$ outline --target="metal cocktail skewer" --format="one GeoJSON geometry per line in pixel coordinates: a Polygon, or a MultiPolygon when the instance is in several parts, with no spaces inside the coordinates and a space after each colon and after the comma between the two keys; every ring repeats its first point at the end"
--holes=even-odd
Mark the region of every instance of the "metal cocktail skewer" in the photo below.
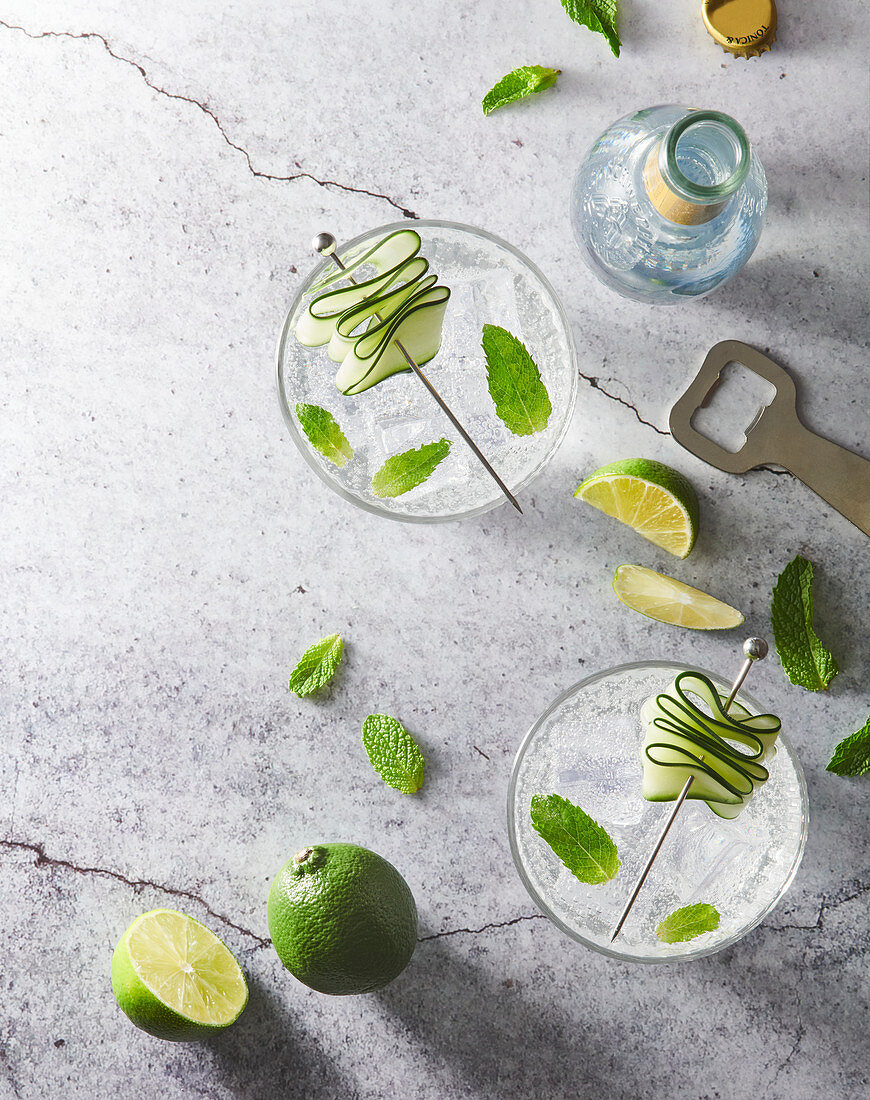
{"type": "MultiPolygon", "coordinates": [[[[522,509],[515,498],[476,444],[400,341],[396,338],[394,342],[412,370],[422,382],[448,418],[481,463],[497,484],[507,499],[521,515],[522,509]]],[[[314,251],[333,260],[342,271],[346,270],[346,266],[336,253],[336,240],[330,233],[320,233],[312,239],[312,247],[314,251]]],[[[355,283],[353,276],[349,275],[349,280],[355,283]]]]}
{"type": "MultiPolygon", "coordinates": [[[[614,942],[625,922],[647,878],[655,860],[686,798],[694,780],[694,775],[689,775],[662,830],[626,904],[610,938],[610,943],[614,942]]],[[[764,659],[768,652],[768,645],[762,638],[750,637],[743,643],[744,663],[732,686],[730,693],[724,705],[724,711],[727,713],[755,660],[764,659]]]]}

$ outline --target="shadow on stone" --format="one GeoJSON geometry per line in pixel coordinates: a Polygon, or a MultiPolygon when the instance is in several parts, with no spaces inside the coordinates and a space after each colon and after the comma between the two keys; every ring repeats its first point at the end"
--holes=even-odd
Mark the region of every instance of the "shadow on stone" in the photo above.
{"type": "MultiPolygon", "coordinates": [[[[733,1013],[742,1012],[767,1032],[765,1043],[772,1056],[769,1065],[775,1069],[764,1095],[773,1098],[790,1098],[799,1095],[808,1063],[816,1063],[823,1051],[830,1059],[831,1087],[838,1096],[859,1096],[866,1090],[866,1066],[860,1057],[852,1063],[847,1052],[866,1048],[865,1023],[870,1006],[865,978],[868,940],[866,899],[853,895],[850,911],[841,918],[852,925],[848,943],[842,932],[793,926],[761,926],[733,947],[703,961],[708,988],[726,992],[733,1013]],[[772,941],[789,937],[778,951],[772,941]]],[[[834,901],[829,913],[833,914],[842,902],[834,901]]]]}
{"type": "MultiPolygon", "coordinates": [[[[819,553],[811,545],[804,553],[811,558],[815,555],[814,588],[814,625],[819,637],[836,658],[840,671],[830,684],[829,689],[834,695],[845,691],[849,682],[859,690],[870,681],[870,649],[867,644],[866,630],[859,627],[855,620],[854,603],[856,594],[866,582],[857,563],[851,576],[827,568],[824,560],[819,560],[819,553]]],[[[866,717],[866,708],[856,708],[856,730],[866,717]]],[[[853,730],[843,730],[839,736],[844,736],[853,730]]],[[[856,545],[861,537],[856,531],[856,545]]]]}
{"type": "Polygon", "coordinates": [[[277,997],[258,978],[248,977],[249,1003],[240,1020],[225,1032],[205,1042],[211,1056],[215,1073],[220,1074],[233,1096],[255,1100],[305,1100],[309,1098],[349,1096],[353,1091],[338,1073],[334,1065],[323,1053],[316,1036],[306,1030],[302,1015],[294,1015],[290,1009],[292,987],[288,976],[288,997],[277,997]]]}
{"type": "MultiPolygon", "coordinates": [[[[774,302],[778,328],[784,331],[795,330],[802,332],[805,347],[810,335],[828,340],[835,334],[838,339],[862,347],[866,337],[865,309],[860,278],[848,279],[842,272],[835,278],[825,257],[810,257],[799,261],[789,255],[765,253],[765,241],[763,236],[758,252],[735,277],[698,304],[711,315],[729,322],[733,316],[738,327],[727,335],[752,342],[751,319],[763,301],[774,302]]],[[[785,361],[773,347],[770,356],[799,378],[801,374],[808,376],[819,369],[817,349],[794,355],[792,362],[785,361]]]]}
{"type": "MultiPolygon", "coordinates": [[[[401,1021],[409,1042],[426,1056],[427,1073],[436,1092],[438,1080],[451,1082],[444,1091],[456,1096],[460,1080],[463,1095],[478,1097],[563,1096],[565,1080],[572,1080],[572,1096],[613,1095],[612,1082],[616,1074],[627,1095],[642,1096],[645,1083],[632,1080],[632,1068],[619,1064],[622,1045],[633,1048],[629,1035],[616,1035],[612,1026],[602,1029],[590,1004],[589,1024],[579,1026],[552,999],[552,970],[542,965],[540,987],[532,981],[517,983],[510,977],[498,978],[488,967],[474,963],[475,946],[459,955],[457,948],[441,940],[420,944],[410,968],[391,985],[375,994],[383,1008],[401,1021]]],[[[576,997],[586,999],[581,986],[576,997]]]]}

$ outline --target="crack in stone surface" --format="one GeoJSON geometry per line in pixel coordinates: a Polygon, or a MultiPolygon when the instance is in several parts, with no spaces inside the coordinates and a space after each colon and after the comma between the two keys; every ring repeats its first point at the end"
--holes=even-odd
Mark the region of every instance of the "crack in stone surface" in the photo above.
{"type": "MultiPolygon", "coordinates": [[[[635,405],[631,402],[605,389],[601,384],[600,376],[593,376],[578,372],[581,378],[593,388],[609,399],[619,403],[628,408],[633,412],[639,423],[652,429],[659,434],[665,436],[672,435],[669,431],[661,429],[651,422],[643,418],[635,405]]],[[[617,379],[610,377],[604,381],[618,381],[617,379]]]]}
{"type": "Polygon", "coordinates": [[[506,921],[489,923],[477,928],[456,928],[418,938],[419,943],[460,934],[476,935],[491,930],[512,926],[524,921],[547,919],[544,914],[531,914],[519,916],[506,921]]]}
{"type": "Polygon", "coordinates": [[[799,1018],[797,1033],[791,1049],[784,1060],[777,1068],[772,1078],[766,1087],[761,1100],[765,1100],[771,1090],[782,1073],[788,1066],[792,1059],[798,1052],[806,1032],[802,1022],[799,1018]]]}
{"type": "Polygon", "coordinates": [[[823,931],[827,914],[870,891],[870,883],[865,883],[857,879],[844,885],[838,893],[822,895],[819,904],[819,909],[815,922],[810,925],[786,924],[773,926],[769,925],[761,926],[775,932],[779,932],[791,930],[812,931],[823,931]]]}
{"type": "MultiPolygon", "coordinates": [[[[600,376],[591,376],[578,371],[580,377],[596,390],[609,399],[614,401],[631,410],[640,424],[652,428],[657,434],[667,437],[673,437],[670,431],[661,429],[653,423],[642,417],[638,409],[631,401],[609,391],[602,385],[600,376]]],[[[790,471],[783,469],[777,469],[765,464],[754,468],[778,475],[790,476],[790,471]]],[[[603,380],[607,382],[619,382],[617,378],[611,376],[603,380]]]]}
{"type": "Polygon", "coordinates": [[[138,893],[142,888],[151,888],[175,897],[186,899],[200,905],[208,914],[228,927],[252,939],[258,948],[270,947],[271,941],[236,923],[214,909],[200,896],[194,892],[170,886],[146,879],[132,879],[120,872],[105,868],[77,865],[66,859],[48,856],[42,844],[20,840],[0,839],[0,848],[28,852],[35,856],[35,867],[45,866],[67,870],[79,875],[107,877],[128,886],[138,893]]]}
{"type": "Polygon", "coordinates": [[[324,188],[332,187],[347,192],[366,195],[387,202],[408,219],[419,220],[419,215],[385,194],[327,179],[322,179],[302,169],[295,174],[283,176],[261,171],[254,167],[251,156],[244,147],[233,141],[228,135],[219,118],[209,106],[192,97],[168,91],[152,81],[141,64],[114,51],[106,37],[96,32],[75,33],[62,31],[46,31],[34,33],[19,25],[12,25],[0,19],[0,27],[23,33],[27,37],[34,40],[46,38],[64,38],[74,40],[96,40],[112,58],[134,68],[140,75],[144,83],[154,92],[167,98],[195,106],[212,120],[227,145],[244,157],[249,171],[254,177],[276,182],[292,182],[299,179],[307,179],[324,188]]]}
{"type": "MultiPolygon", "coordinates": [[[[151,888],[170,895],[192,901],[203,907],[208,914],[225,925],[255,941],[257,949],[271,946],[271,940],[259,936],[251,930],[239,925],[211,907],[201,896],[191,891],[166,885],[147,879],[132,879],[120,872],[106,868],[78,865],[64,858],[48,856],[42,844],[20,840],[1,838],[0,847],[8,850],[28,852],[35,856],[35,866],[45,866],[67,870],[79,875],[108,877],[127,886],[137,892],[145,888],[151,888]]],[[[509,927],[525,921],[547,919],[543,914],[529,914],[519,916],[506,921],[489,923],[477,928],[456,928],[421,937],[417,941],[422,942],[462,934],[476,935],[488,931],[509,927]]]]}
{"type": "MultiPolygon", "coordinates": [[[[778,932],[789,930],[820,931],[824,929],[824,919],[826,914],[855,899],[870,890],[870,883],[866,884],[857,880],[843,888],[849,892],[823,896],[819,905],[819,914],[815,923],[811,925],[761,925],[762,929],[778,932]]],[[[546,919],[545,914],[527,914],[506,921],[489,923],[477,928],[459,928],[451,929],[417,938],[419,943],[460,934],[476,935],[488,931],[512,926],[524,921],[546,919]]]]}

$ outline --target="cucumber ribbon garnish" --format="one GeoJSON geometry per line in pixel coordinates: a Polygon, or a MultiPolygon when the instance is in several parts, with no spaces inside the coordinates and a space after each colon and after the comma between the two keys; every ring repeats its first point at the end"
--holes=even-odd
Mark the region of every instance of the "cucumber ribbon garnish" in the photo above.
{"type": "Polygon", "coordinates": [[[641,708],[641,718],[647,728],[643,749],[643,796],[649,801],[672,801],[678,797],[689,775],[695,776],[687,797],[706,801],[713,812],[724,818],[735,818],[748,802],[756,789],[767,781],[769,773],[764,763],[775,755],[775,742],[781,728],[780,719],[771,714],[754,715],[735,701],[726,714],[724,706],[727,697],[720,694],[708,678],[698,673],[684,672],[677,676],[668,691],[647,700],[641,708]]]}
{"type": "Polygon", "coordinates": [[[428,274],[429,263],[419,254],[422,239],[414,230],[400,230],[389,235],[347,264],[346,269],[321,280],[314,288],[316,292],[299,319],[294,333],[301,344],[310,347],[327,345],[328,357],[341,365],[336,376],[337,389],[347,395],[360,393],[395,373],[411,370],[395,341],[399,340],[418,366],[430,360],[439,351],[444,315],[451,290],[437,284],[437,275],[428,274]],[[377,275],[349,285],[336,287],[366,265],[373,266],[377,275]]]}

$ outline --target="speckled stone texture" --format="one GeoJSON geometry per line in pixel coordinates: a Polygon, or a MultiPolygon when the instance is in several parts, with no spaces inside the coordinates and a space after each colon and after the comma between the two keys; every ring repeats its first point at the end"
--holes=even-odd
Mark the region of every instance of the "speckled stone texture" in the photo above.
{"type": "Polygon", "coordinates": [[[804,419],[817,431],[868,455],[866,13],[847,0],[783,2],[775,51],[749,63],[728,58],[705,36],[698,4],[622,2],[622,59],[549,0],[520,4],[307,0],[211,3],[6,0],[0,4],[3,344],[2,707],[0,711],[0,1097],[273,1098],[853,1098],[868,1094],[869,783],[824,772],[833,744],[866,720],[870,679],[868,540],[787,474],[724,475],[696,461],[667,437],[667,409],[714,341],[739,337],[767,350],[798,377],[804,419]],[[653,970],[616,963],[573,945],[536,912],[511,865],[503,812],[510,765],[524,731],[555,695],[584,674],[627,659],[664,656],[729,670],[742,637],[680,633],[635,616],[614,601],[609,576],[623,560],[661,567],[742,607],[750,632],[766,633],[768,594],[777,572],[798,551],[818,563],[817,625],[842,665],[829,693],[814,697],[787,683],[774,657],[753,672],[752,692],[781,714],[806,768],[814,820],[803,866],[784,904],[738,946],[699,962],[653,970]],[[505,507],[475,521],[421,528],[392,524],[354,509],[319,484],[287,438],[274,393],[272,350],[288,302],[311,261],[307,240],[321,228],[348,238],[372,226],[417,215],[470,222],[507,238],[540,265],[564,300],[577,338],[582,376],[575,425],[551,467],[524,497],[524,519],[505,507]],[[567,192],[576,162],[603,126],[633,108],[665,100],[724,109],[743,122],[769,173],[768,223],[756,256],[734,282],[702,302],[658,310],[622,300],[592,281],[568,236],[567,192]],[[266,940],[265,899],[270,876],[295,849],[324,838],[370,845],[402,870],[418,899],[422,938],[410,968],[381,994],[335,1000],[307,990],[284,973],[266,940]],[[129,921],[152,906],[176,906],[209,923],[237,953],[251,980],[250,1007],[235,1029],[198,1047],[165,1045],[134,1030],[115,1007],[107,975],[112,948],[129,921]],[[696,551],[680,564],[571,498],[579,477],[605,461],[633,454],[662,459],[689,474],[701,494],[702,529],[696,551]],[[429,762],[425,787],[412,799],[383,786],[361,752],[360,723],[371,710],[396,714],[418,738],[429,762]],[[327,694],[299,702],[285,690],[291,664],[311,640],[338,629],[347,635],[346,663],[327,694]],[[478,100],[506,70],[531,62],[563,69],[557,89],[484,119],[478,100]]]}

